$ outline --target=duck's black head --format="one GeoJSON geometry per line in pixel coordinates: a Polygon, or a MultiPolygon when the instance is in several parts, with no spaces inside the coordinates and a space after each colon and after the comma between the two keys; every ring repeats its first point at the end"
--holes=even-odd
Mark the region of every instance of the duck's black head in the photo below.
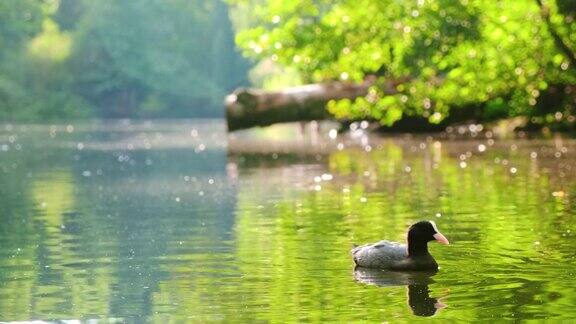
{"type": "Polygon", "coordinates": [[[423,254],[428,254],[427,243],[431,241],[437,241],[442,244],[449,244],[449,242],[445,236],[438,231],[436,224],[432,221],[420,221],[414,224],[409,228],[408,233],[408,247],[410,255],[423,254]]]}

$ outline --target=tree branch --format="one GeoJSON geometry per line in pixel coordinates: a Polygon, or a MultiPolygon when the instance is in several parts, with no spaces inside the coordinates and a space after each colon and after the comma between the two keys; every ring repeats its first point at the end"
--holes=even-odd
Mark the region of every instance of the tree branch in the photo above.
{"type": "Polygon", "coordinates": [[[576,53],[568,46],[557,32],[551,22],[550,17],[550,10],[547,6],[543,4],[542,0],[536,0],[539,7],[541,16],[546,23],[549,31],[558,49],[566,55],[570,61],[572,68],[576,68],[576,53]]]}

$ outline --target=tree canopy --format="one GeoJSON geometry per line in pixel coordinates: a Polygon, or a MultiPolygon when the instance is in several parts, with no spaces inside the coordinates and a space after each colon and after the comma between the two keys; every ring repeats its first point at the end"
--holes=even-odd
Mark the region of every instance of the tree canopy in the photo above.
{"type": "Polygon", "coordinates": [[[386,125],[391,125],[405,116],[425,117],[430,123],[439,123],[460,110],[475,111],[469,116],[482,120],[519,116],[529,116],[534,124],[556,122],[574,127],[576,70],[576,5],[572,1],[534,0],[502,1],[480,0],[420,0],[416,1],[328,0],[284,1],[263,0],[238,1],[232,3],[239,8],[249,8],[256,19],[244,27],[236,38],[246,55],[261,60],[273,61],[278,65],[297,70],[303,82],[319,82],[330,80],[360,82],[370,75],[377,76],[377,81],[367,95],[352,101],[347,99],[331,102],[327,108],[338,118],[352,119],[367,118],[377,120],[386,125]],[[396,94],[388,95],[383,89],[384,80],[406,80],[398,85],[396,94]]]}
{"type": "Polygon", "coordinates": [[[98,1],[80,0],[8,0],[0,2],[0,118],[7,120],[40,120],[89,116],[110,117],[177,117],[222,116],[222,99],[227,92],[244,83],[248,64],[235,49],[234,36],[228,16],[228,6],[221,1],[155,0],[98,1]]]}

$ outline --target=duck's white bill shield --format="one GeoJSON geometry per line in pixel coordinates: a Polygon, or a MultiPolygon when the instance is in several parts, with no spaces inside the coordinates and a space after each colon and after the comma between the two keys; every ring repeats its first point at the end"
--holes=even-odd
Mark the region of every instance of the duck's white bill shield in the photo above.
{"type": "Polygon", "coordinates": [[[442,234],[439,232],[437,232],[437,233],[433,235],[434,239],[441,244],[445,244],[448,245],[449,243],[448,239],[442,234]]]}

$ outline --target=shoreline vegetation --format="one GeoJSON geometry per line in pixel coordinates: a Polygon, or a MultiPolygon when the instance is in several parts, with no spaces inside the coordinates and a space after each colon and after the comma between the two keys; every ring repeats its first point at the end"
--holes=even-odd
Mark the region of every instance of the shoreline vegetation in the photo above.
{"type": "Polygon", "coordinates": [[[249,62],[240,55],[235,47],[233,30],[229,17],[228,6],[222,1],[197,1],[177,0],[173,1],[155,0],[137,1],[93,0],[2,0],[0,7],[0,121],[25,122],[48,122],[60,120],[98,118],[168,118],[223,117],[222,98],[235,88],[245,84],[249,62]]]}
{"type": "MultiPolygon", "coordinates": [[[[245,54],[272,71],[284,71],[282,78],[292,77],[305,84],[323,84],[328,81],[359,85],[373,78],[365,96],[328,100],[326,109],[338,120],[372,120],[381,123],[383,130],[420,131],[443,129],[448,125],[467,123],[487,123],[505,120],[524,120],[521,130],[573,131],[576,126],[576,22],[576,2],[556,0],[523,0],[511,2],[498,2],[483,0],[377,1],[372,0],[301,3],[297,5],[277,4],[272,1],[238,1],[231,2],[254,14],[252,23],[237,33],[236,40],[245,54]],[[403,80],[391,92],[387,84],[392,80],[403,80]]],[[[279,90],[278,73],[268,75],[259,70],[260,82],[258,88],[279,90]]]]}
{"type": "Polygon", "coordinates": [[[343,128],[356,121],[367,120],[377,125],[380,132],[440,132],[450,126],[466,124],[505,125],[527,132],[576,132],[576,4],[570,1],[554,0],[522,0],[511,2],[496,2],[487,0],[353,1],[278,3],[274,1],[236,0],[190,3],[186,1],[118,1],[58,0],[53,1],[5,0],[0,8],[0,44],[11,44],[0,48],[0,120],[12,122],[46,122],[95,118],[124,118],[143,119],[166,118],[227,117],[230,130],[288,122],[330,119],[340,122],[343,128]]]}

